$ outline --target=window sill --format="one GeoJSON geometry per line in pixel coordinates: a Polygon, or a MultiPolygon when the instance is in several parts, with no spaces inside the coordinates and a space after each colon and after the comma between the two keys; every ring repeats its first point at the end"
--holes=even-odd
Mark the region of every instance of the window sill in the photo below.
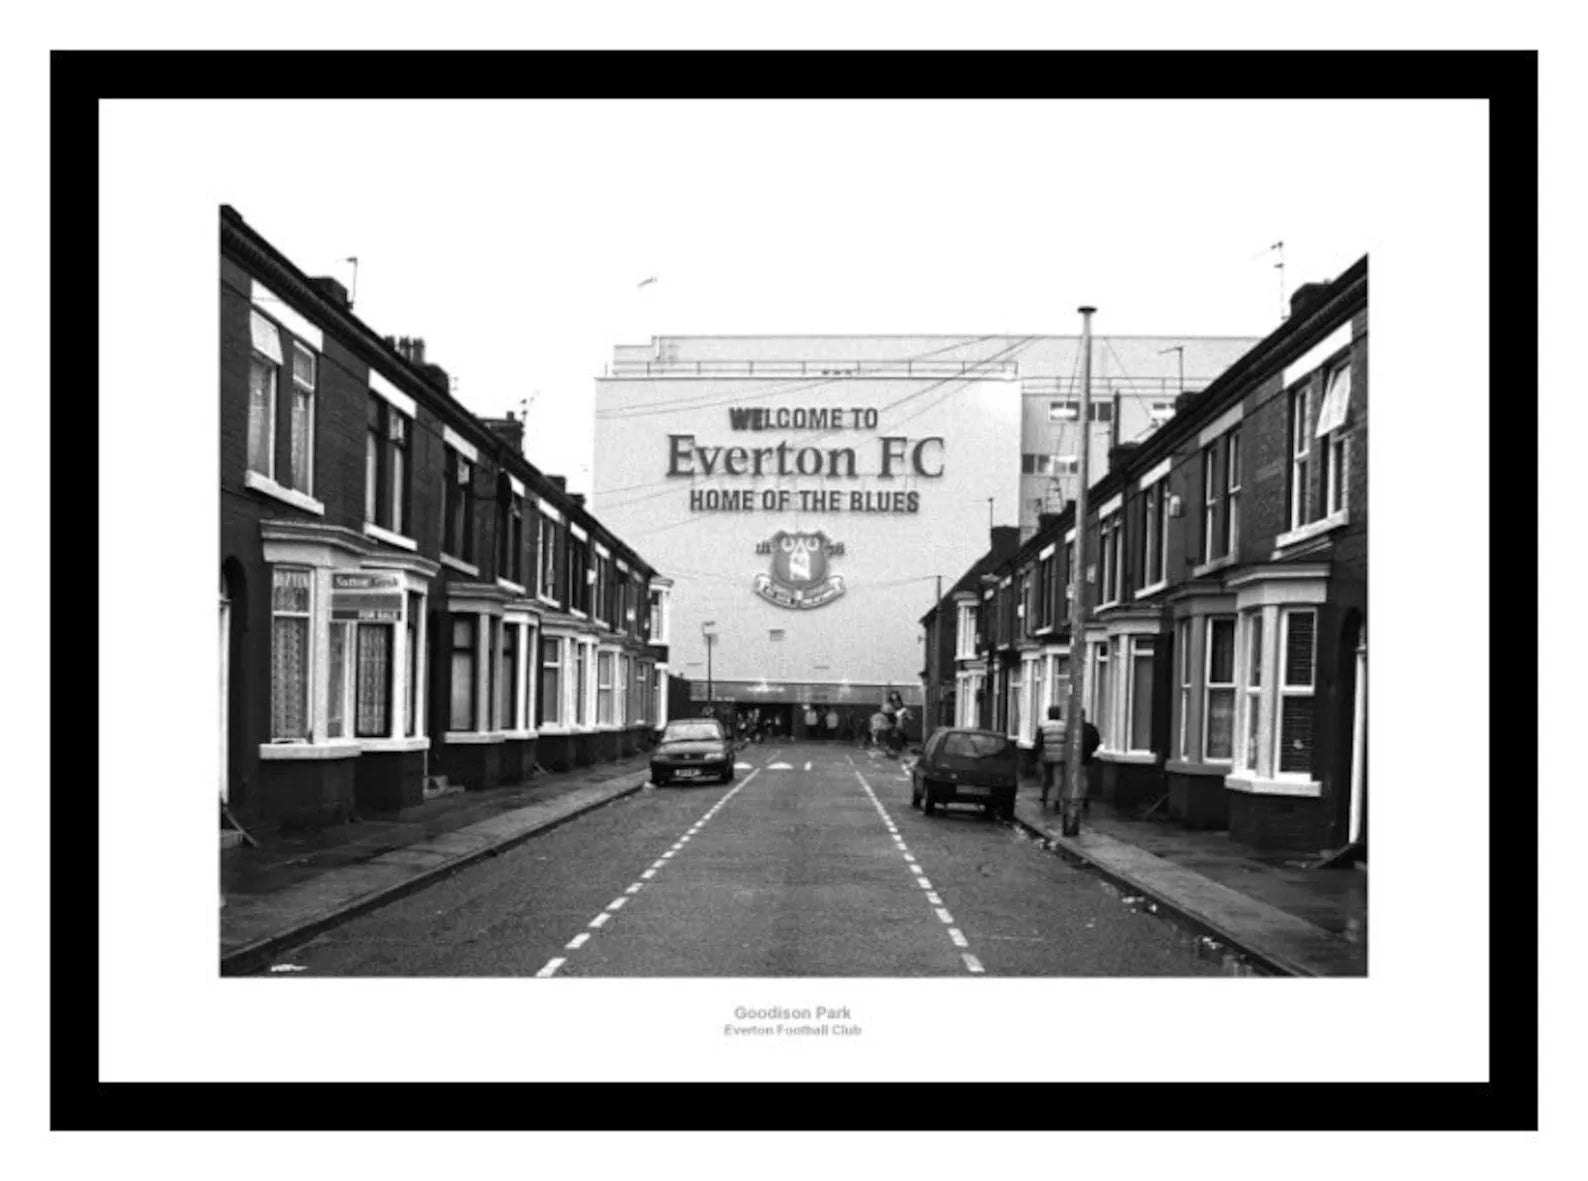
{"type": "Polygon", "coordinates": [[[477,566],[464,560],[452,556],[444,552],[440,556],[440,560],[443,565],[474,578],[478,578],[480,572],[477,566]]]}
{"type": "Polygon", "coordinates": [[[502,577],[498,576],[495,581],[498,588],[506,590],[518,596],[527,596],[527,591],[526,587],[518,583],[502,577]]]}
{"type": "Polygon", "coordinates": [[[499,731],[475,731],[461,732],[449,731],[444,736],[444,742],[449,745],[492,744],[498,744],[505,740],[504,732],[499,731]]]}
{"type": "Polygon", "coordinates": [[[1236,555],[1228,554],[1193,568],[1191,578],[1199,578],[1236,565],[1236,555]]]}
{"type": "Polygon", "coordinates": [[[1167,589],[1168,583],[1166,579],[1162,579],[1135,592],[1133,597],[1136,599],[1142,599],[1159,593],[1167,589]]]}
{"type": "Polygon", "coordinates": [[[324,743],[292,742],[266,743],[259,746],[259,758],[264,761],[299,761],[344,759],[358,756],[363,751],[360,742],[338,740],[324,743]]]}
{"type": "Polygon", "coordinates": [[[279,484],[271,478],[255,471],[250,470],[245,473],[244,482],[245,487],[258,491],[281,501],[291,506],[316,515],[323,516],[325,512],[324,503],[306,494],[279,484]]]}
{"type": "Polygon", "coordinates": [[[413,539],[386,529],[370,522],[365,522],[363,526],[363,533],[367,536],[405,550],[417,552],[417,542],[413,539]]]}
{"type": "Polygon", "coordinates": [[[1095,752],[1095,758],[1100,761],[1120,764],[1151,765],[1157,763],[1159,757],[1152,752],[1112,751],[1104,749],[1100,749],[1095,752]]]}
{"type": "Polygon", "coordinates": [[[556,610],[561,610],[561,606],[559,601],[543,593],[537,593],[536,597],[539,602],[556,610]]]}
{"type": "Polygon", "coordinates": [[[366,752],[407,752],[429,750],[430,744],[429,736],[406,736],[398,738],[368,738],[358,740],[362,750],[366,752]]]}
{"type": "Polygon", "coordinates": [[[1230,764],[1226,762],[1201,762],[1186,760],[1168,760],[1164,766],[1165,773],[1191,775],[1227,777],[1230,773],[1230,764]]]}
{"type": "Polygon", "coordinates": [[[1321,782],[1310,779],[1274,779],[1245,774],[1238,775],[1227,774],[1223,785],[1229,790],[1248,794],[1311,798],[1321,798],[1321,782]]]}
{"type": "Polygon", "coordinates": [[[576,618],[583,620],[588,620],[588,616],[586,612],[581,611],[575,608],[569,608],[567,613],[576,618]]]}
{"type": "Polygon", "coordinates": [[[572,729],[557,723],[542,723],[536,732],[540,736],[565,736],[574,733],[572,729]]]}
{"type": "Polygon", "coordinates": [[[1276,556],[1284,549],[1329,532],[1348,523],[1350,510],[1342,510],[1281,535],[1274,542],[1276,556]]]}
{"type": "Polygon", "coordinates": [[[527,730],[508,730],[503,732],[503,737],[507,740],[524,740],[533,739],[538,737],[538,732],[532,728],[527,730]]]}

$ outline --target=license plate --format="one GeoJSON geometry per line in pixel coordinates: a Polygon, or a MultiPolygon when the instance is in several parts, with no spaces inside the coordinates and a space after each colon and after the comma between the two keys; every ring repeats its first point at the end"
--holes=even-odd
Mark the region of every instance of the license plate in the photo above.
{"type": "Polygon", "coordinates": [[[680,768],[673,773],[679,778],[691,777],[697,777],[702,773],[700,768],[680,768]]]}
{"type": "Polygon", "coordinates": [[[956,786],[956,794],[960,796],[975,797],[984,797],[991,794],[991,789],[983,786],[963,785],[956,786]]]}

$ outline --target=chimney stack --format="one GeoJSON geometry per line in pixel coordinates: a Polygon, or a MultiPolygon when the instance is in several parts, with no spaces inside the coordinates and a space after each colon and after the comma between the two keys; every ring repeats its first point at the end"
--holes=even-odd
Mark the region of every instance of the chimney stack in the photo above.
{"type": "Polygon", "coordinates": [[[1292,319],[1303,313],[1311,306],[1316,303],[1329,287],[1329,283],[1306,283],[1297,288],[1290,298],[1290,312],[1292,319]]]}
{"type": "Polygon", "coordinates": [[[310,280],[333,304],[344,309],[350,307],[349,295],[347,290],[337,279],[327,276],[317,276],[310,280]]]}
{"type": "Polygon", "coordinates": [[[481,420],[492,432],[509,444],[516,453],[523,454],[524,424],[510,410],[504,418],[487,418],[481,420]]]}
{"type": "Polygon", "coordinates": [[[1112,473],[1129,461],[1132,456],[1141,446],[1140,441],[1131,441],[1117,444],[1109,449],[1108,460],[1108,471],[1112,473]]]}

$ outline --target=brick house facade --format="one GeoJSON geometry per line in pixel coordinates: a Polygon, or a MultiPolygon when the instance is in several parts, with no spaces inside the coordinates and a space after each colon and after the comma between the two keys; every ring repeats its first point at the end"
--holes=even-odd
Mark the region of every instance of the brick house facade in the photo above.
{"type": "Polygon", "coordinates": [[[667,581],[590,515],[559,479],[540,472],[521,455],[523,422],[479,420],[451,397],[446,372],[425,361],[422,341],[380,337],[353,315],[341,285],[305,275],[228,208],[222,207],[220,264],[220,707],[222,800],[250,828],[313,827],[410,806],[444,785],[480,788],[521,781],[541,767],[562,768],[636,752],[665,720],[667,581]]]}
{"type": "MultiPolygon", "coordinates": [[[[1188,825],[1221,828],[1256,848],[1312,852],[1366,844],[1367,364],[1367,261],[1365,257],[1330,283],[1305,285],[1293,297],[1290,317],[1202,392],[1182,398],[1172,419],[1141,444],[1118,446],[1088,496],[1084,637],[1083,707],[1103,736],[1091,790],[1125,808],[1166,801],[1170,814],[1188,825]]],[[[980,652],[990,687],[979,721],[1031,745],[1036,720],[1068,693],[1074,502],[1005,560],[984,563],[978,588],[959,587],[936,608],[949,613],[975,603],[986,631],[980,652]]]]}

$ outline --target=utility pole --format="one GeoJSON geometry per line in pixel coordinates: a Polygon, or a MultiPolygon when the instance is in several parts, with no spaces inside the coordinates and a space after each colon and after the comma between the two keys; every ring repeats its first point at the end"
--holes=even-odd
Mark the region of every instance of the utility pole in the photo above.
{"type": "MultiPolygon", "coordinates": [[[[931,668],[933,697],[936,707],[934,711],[933,728],[943,724],[943,680],[941,674],[941,657],[940,642],[943,607],[941,582],[943,577],[939,573],[936,577],[936,609],[934,613],[934,625],[932,641],[932,657],[929,667],[931,668]]],[[[928,731],[923,736],[923,743],[929,735],[928,731]]]]}
{"type": "Polygon", "coordinates": [[[712,669],[712,649],[716,635],[708,630],[715,625],[714,621],[707,621],[702,624],[702,633],[705,644],[708,670],[708,709],[712,717],[717,717],[715,702],[712,669]]]}
{"type": "Polygon", "coordinates": [[[1097,310],[1089,305],[1077,309],[1083,318],[1082,349],[1082,399],[1079,426],[1080,430],[1079,483],[1074,520],[1076,534],[1072,575],[1073,596],[1070,613],[1070,675],[1067,717],[1066,782],[1061,807],[1061,831],[1064,836],[1077,836],[1080,828],[1080,811],[1084,790],[1082,782],[1082,707],[1085,660],[1085,642],[1087,545],[1086,521],[1089,472],[1089,421],[1091,365],[1091,317],[1097,310]]]}

